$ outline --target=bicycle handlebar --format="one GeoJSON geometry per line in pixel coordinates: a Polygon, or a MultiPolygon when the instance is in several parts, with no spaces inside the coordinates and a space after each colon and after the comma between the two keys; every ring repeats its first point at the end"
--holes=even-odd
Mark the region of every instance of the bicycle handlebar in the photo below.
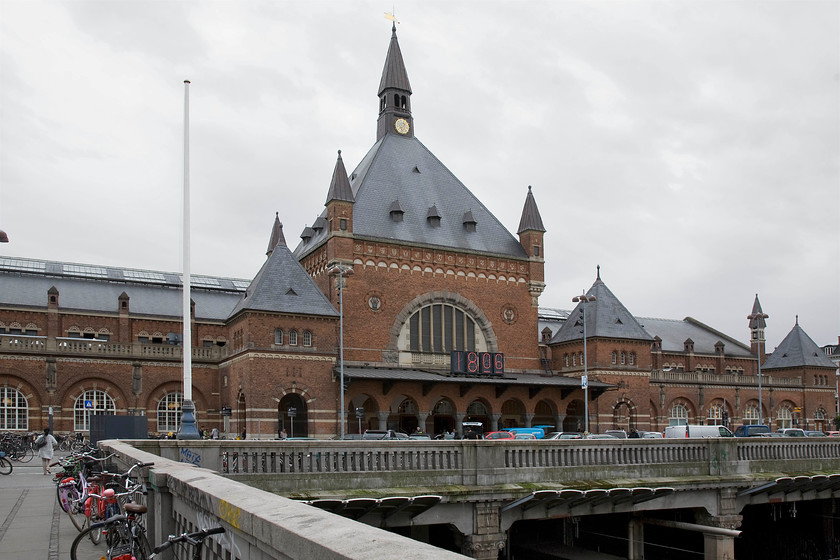
{"type": "Polygon", "coordinates": [[[154,556],[166,550],[175,544],[182,542],[186,542],[194,546],[199,544],[210,535],[224,533],[225,529],[220,526],[209,529],[203,529],[197,532],[191,533],[184,533],[178,536],[170,536],[167,541],[159,545],[153,549],[153,554],[149,557],[154,559],[154,556]]]}

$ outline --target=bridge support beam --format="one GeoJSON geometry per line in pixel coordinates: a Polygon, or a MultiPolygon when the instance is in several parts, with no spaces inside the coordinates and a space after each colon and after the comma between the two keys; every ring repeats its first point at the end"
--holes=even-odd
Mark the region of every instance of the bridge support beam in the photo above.
{"type": "Polygon", "coordinates": [[[504,549],[506,536],[500,529],[500,516],[501,502],[478,502],[473,505],[473,533],[465,536],[462,548],[462,553],[478,560],[498,560],[499,552],[504,549]]]}
{"type": "Polygon", "coordinates": [[[638,514],[632,516],[628,525],[628,560],[644,560],[644,526],[642,517],[638,514]]]}

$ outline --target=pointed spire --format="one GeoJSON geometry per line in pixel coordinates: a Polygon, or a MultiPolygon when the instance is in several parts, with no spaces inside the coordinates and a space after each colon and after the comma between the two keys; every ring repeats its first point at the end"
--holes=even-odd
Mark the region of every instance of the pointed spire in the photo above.
{"type": "Polygon", "coordinates": [[[411,88],[403,59],[397,37],[395,25],[392,25],[392,35],[379,87],[378,94],[381,96],[384,91],[389,88],[402,90],[411,93],[411,88]]]}
{"type": "Polygon", "coordinates": [[[283,232],[283,226],[279,219],[279,213],[277,211],[271,234],[266,255],[269,256],[278,245],[286,246],[286,243],[283,232]]]}
{"type": "Polygon", "coordinates": [[[596,268],[596,281],[601,281],[600,274],[600,265],[597,265],[596,268]]]}
{"type": "Polygon", "coordinates": [[[770,317],[763,313],[760,302],[759,301],[758,294],[756,294],[751,314],[747,317],[750,321],[749,328],[753,330],[766,328],[766,324],[765,319],[770,317]]]}
{"type": "Polygon", "coordinates": [[[347,173],[341,155],[341,150],[338,150],[338,156],[328,193],[325,205],[334,200],[353,202],[355,201],[352,191],[347,173]]]}
{"type": "Polygon", "coordinates": [[[525,204],[523,209],[517,234],[530,230],[544,232],[546,231],[543,224],[539,211],[532,193],[532,188],[529,184],[525,204]]]}

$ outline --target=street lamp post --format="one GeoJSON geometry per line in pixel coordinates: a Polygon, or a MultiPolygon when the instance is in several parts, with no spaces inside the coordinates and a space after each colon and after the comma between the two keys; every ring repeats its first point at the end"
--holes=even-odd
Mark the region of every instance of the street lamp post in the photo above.
{"type": "Polygon", "coordinates": [[[340,436],[343,441],[345,434],[345,412],[344,363],[343,324],[343,288],[344,276],[348,276],[353,274],[353,267],[346,267],[340,264],[336,264],[329,268],[329,274],[338,276],[339,305],[340,317],[340,436]]]}
{"type": "Polygon", "coordinates": [[[588,358],[586,338],[586,315],[585,311],[586,303],[596,301],[595,295],[589,296],[582,292],[582,295],[573,297],[572,301],[576,303],[580,301],[581,305],[580,311],[582,319],[583,333],[584,357],[584,374],[581,380],[581,385],[584,390],[585,406],[584,431],[585,435],[589,433],[589,414],[588,410],[589,406],[588,387],[588,358]]]}
{"type": "MultiPolygon", "coordinates": [[[[757,335],[757,343],[758,385],[759,409],[760,423],[764,423],[763,415],[762,396],[762,384],[761,361],[761,345],[764,336],[763,327],[756,329],[757,335]]],[[[759,325],[763,324],[764,319],[770,318],[768,314],[758,311],[747,316],[748,320],[755,321],[759,325]]]]}

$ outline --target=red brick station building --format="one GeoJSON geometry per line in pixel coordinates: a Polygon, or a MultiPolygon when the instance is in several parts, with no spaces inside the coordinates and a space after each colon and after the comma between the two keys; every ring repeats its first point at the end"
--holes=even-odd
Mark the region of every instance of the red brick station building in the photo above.
{"type": "MultiPolygon", "coordinates": [[[[265,218],[269,241],[265,263],[252,280],[191,275],[193,395],[199,429],[217,427],[232,436],[274,438],[284,429],[289,436],[331,438],[342,432],[340,406],[344,402],[346,433],[382,429],[461,432],[463,420],[481,421],[486,431],[515,426],[550,425],[569,431],[584,429],[584,399],[588,397],[591,432],[616,428],[654,430],[681,423],[720,424],[771,422],[774,427],[829,428],[834,415],[835,365],[796,322],[773,354],[765,354],[765,316],[758,299],[744,302],[744,343],[693,319],[657,319],[634,316],[611,291],[598,272],[587,294],[595,298],[568,311],[538,307],[545,286],[545,227],[532,189],[523,190],[524,204],[515,237],[416,137],[410,84],[396,35],[393,29],[378,93],[375,144],[349,175],[339,152],[330,185],[324,185],[325,203],[293,248],[287,244],[279,216],[265,218]],[[589,388],[580,388],[586,365],[589,388]]],[[[2,256],[0,260],[0,430],[36,431],[53,421],[56,432],[88,431],[92,414],[146,415],[150,433],[178,431],[182,398],[182,285],[177,273],[2,256]]]]}

